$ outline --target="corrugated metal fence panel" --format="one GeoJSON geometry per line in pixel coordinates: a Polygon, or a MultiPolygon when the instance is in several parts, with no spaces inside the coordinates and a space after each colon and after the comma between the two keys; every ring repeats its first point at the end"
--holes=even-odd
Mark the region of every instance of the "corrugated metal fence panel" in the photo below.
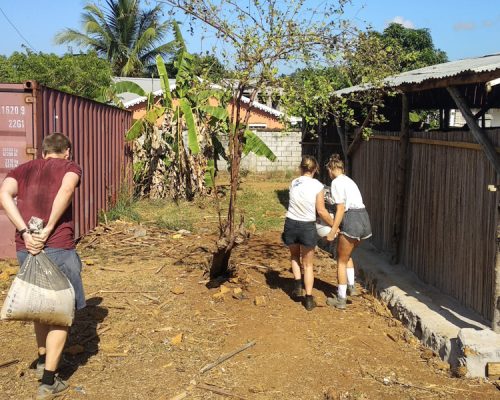
{"type": "MultiPolygon", "coordinates": [[[[23,85],[0,85],[0,182],[2,182],[9,171],[14,168],[23,163],[33,159],[33,154],[27,152],[27,149],[33,148],[33,104],[25,101],[29,94],[26,94],[23,85]]],[[[1,234],[0,245],[0,258],[15,258],[14,232],[16,231],[0,205],[0,230],[1,234]]]]}
{"type": "MultiPolygon", "coordinates": [[[[495,255],[496,257],[496,231],[498,194],[487,190],[488,185],[497,183],[495,172],[481,150],[455,148],[431,144],[411,143],[409,170],[407,181],[407,201],[403,228],[401,262],[418,275],[421,279],[458,299],[462,304],[475,310],[487,319],[492,320],[495,255]]],[[[359,184],[373,223],[374,244],[381,249],[390,250],[392,245],[392,233],[395,210],[395,195],[398,148],[398,141],[373,140],[362,145],[354,160],[354,178],[359,184]]],[[[447,141],[475,143],[470,132],[412,132],[410,137],[447,141]]],[[[500,143],[500,130],[490,130],[487,134],[497,147],[500,143]]]]}
{"type": "MultiPolygon", "coordinates": [[[[99,212],[107,209],[115,202],[124,183],[131,185],[132,154],[125,140],[125,133],[131,125],[133,116],[130,112],[38,85],[34,82],[27,82],[23,84],[0,84],[0,183],[9,170],[36,157],[41,157],[41,144],[44,137],[53,132],[60,132],[68,135],[74,146],[73,159],[83,168],[83,176],[80,186],[76,192],[73,205],[75,218],[75,235],[78,237],[88,232],[98,224],[99,212]]],[[[4,211],[0,208],[0,229],[2,233],[0,240],[0,258],[10,258],[15,256],[14,240],[14,230],[4,211]]]]}
{"type": "Polygon", "coordinates": [[[73,145],[73,160],[83,168],[83,175],[81,183],[75,194],[74,208],[76,237],[86,234],[97,225],[100,211],[108,209],[117,199],[123,183],[129,183],[131,163],[131,154],[125,141],[125,133],[131,125],[132,119],[130,112],[75,96],[45,87],[39,87],[37,99],[42,105],[39,121],[40,132],[38,136],[39,148],[44,137],[53,132],[60,132],[68,135],[73,145]]]}

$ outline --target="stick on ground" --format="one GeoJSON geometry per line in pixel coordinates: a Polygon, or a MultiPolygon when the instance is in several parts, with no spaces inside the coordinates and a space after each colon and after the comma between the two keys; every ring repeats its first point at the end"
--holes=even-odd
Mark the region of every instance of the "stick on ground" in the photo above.
{"type": "Polygon", "coordinates": [[[10,366],[19,362],[19,359],[13,359],[15,360],[11,360],[0,364],[0,368],[2,368],[10,366]]]}
{"type": "Polygon", "coordinates": [[[231,393],[221,388],[217,387],[213,385],[209,385],[200,383],[196,385],[196,387],[202,389],[210,391],[220,395],[242,399],[244,400],[244,398],[236,394],[231,393]]]}
{"type": "Polygon", "coordinates": [[[246,344],[238,349],[237,349],[232,352],[222,356],[219,359],[212,363],[206,365],[200,369],[200,373],[204,373],[212,369],[223,362],[241,352],[255,345],[257,341],[251,341],[246,344]]]}

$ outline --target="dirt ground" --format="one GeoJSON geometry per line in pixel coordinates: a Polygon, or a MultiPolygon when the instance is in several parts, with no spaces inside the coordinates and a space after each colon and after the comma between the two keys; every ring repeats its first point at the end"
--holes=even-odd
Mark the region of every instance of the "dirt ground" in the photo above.
{"type": "MultiPolygon", "coordinates": [[[[59,373],[72,384],[64,399],[152,399],[156,400],[205,399],[381,399],[500,399],[500,391],[490,382],[453,377],[445,363],[420,345],[418,341],[391,316],[386,307],[365,290],[361,296],[353,298],[346,312],[326,307],[325,299],[335,288],[335,264],[326,252],[319,251],[316,260],[315,296],[320,306],[309,312],[290,298],[292,276],[289,270],[287,249],[281,245],[278,232],[257,233],[235,250],[232,259],[238,267],[238,274],[218,288],[207,288],[204,274],[214,243],[213,224],[201,229],[198,234],[179,233],[117,221],[100,227],[78,245],[84,265],[83,277],[89,306],[77,314],[64,355],[65,365],[59,373]],[[215,366],[209,365],[246,345],[247,348],[215,366]]],[[[0,399],[31,399],[38,384],[31,365],[36,353],[31,323],[1,322],[0,327],[0,365],[13,360],[13,364],[0,367],[0,399]]],[[[11,277],[3,282],[0,300],[5,298],[11,277]]]]}

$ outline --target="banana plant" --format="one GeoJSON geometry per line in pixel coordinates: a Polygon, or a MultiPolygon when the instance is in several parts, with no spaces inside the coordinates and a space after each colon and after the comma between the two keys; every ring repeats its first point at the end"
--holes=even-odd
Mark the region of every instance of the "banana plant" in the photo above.
{"type": "MultiPolygon", "coordinates": [[[[163,59],[157,55],[156,64],[163,95],[156,102],[153,93],[147,93],[134,82],[126,81],[115,83],[113,93],[131,92],[147,99],[146,114],[136,121],[126,134],[127,140],[134,141],[141,140],[141,159],[135,163],[136,177],[150,177],[142,180],[151,185],[155,178],[157,182],[163,189],[154,190],[159,193],[158,197],[170,196],[189,198],[215,185],[216,160],[221,158],[228,159],[219,135],[229,132],[230,120],[227,108],[228,95],[223,89],[214,87],[198,77],[194,72],[193,57],[188,51],[178,25],[174,23],[174,34],[178,49],[174,65],[177,70],[175,78],[175,88],[170,87],[168,74],[163,59]],[[160,130],[156,125],[160,116],[164,121],[160,130]],[[183,137],[185,131],[187,135],[187,142],[185,146],[183,137]],[[152,145],[155,140],[161,144],[152,145]],[[212,98],[217,105],[211,104],[212,98]]],[[[277,157],[254,132],[247,130],[245,136],[244,154],[251,152],[274,161],[277,157]]],[[[147,193],[149,188],[142,192],[147,193]]]]}

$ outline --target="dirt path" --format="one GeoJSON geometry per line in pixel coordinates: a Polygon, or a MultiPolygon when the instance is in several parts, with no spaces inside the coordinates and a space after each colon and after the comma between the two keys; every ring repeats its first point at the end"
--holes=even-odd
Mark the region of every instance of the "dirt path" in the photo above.
{"type": "MultiPolygon", "coordinates": [[[[289,296],[292,276],[288,269],[287,250],[280,244],[278,232],[258,234],[236,250],[232,258],[239,266],[239,275],[221,288],[207,289],[203,275],[214,240],[208,236],[182,235],[118,222],[98,231],[80,244],[81,257],[87,264],[83,274],[89,306],[78,314],[64,357],[70,365],[60,372],[73,386],[65,399],[215,399],[230,398],[287,400],[294,399],[500,399],[500,392],[491,384],[475,380],[452,378],[444,363],[420,346],[417,340],[392,318],[384,305],[367,293],[353,299],[348,311],[337,311],[325,306],[326,295],[334,289],[334,263],[323,251],[317,256],[315,295],[320,306],[309,313],[289,296]],[[249,341],[257,343],[203,374],[200,369],[225,354],[239,348],[249,341]],[[233,396],[217,394],[213,391],[222,390],[233,396]]],[[[19,360],[17,364],[0,369],[0,399],[30,399],[37,385],[33,370],[29,369],[36,352],[31,325],[18,322],[1,322],[0,327],[0,362],[19,360]]],[[[5,297],[7,282],[0,298],[5,297]]]]}

